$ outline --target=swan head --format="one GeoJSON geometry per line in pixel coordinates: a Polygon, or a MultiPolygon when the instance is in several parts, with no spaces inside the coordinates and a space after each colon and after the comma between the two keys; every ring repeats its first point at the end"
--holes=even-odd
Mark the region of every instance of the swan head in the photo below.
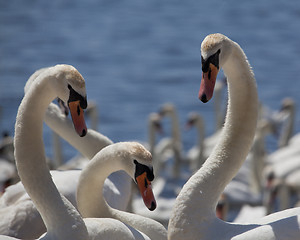
{"type": "Polygon", "coordinates": [[[150,152],[146,148],[140,144],[136,142],[127,142],[125,143],[121,143],[123,150],[119,152],[124,156],[122,158],[129,161],[124,162],[123,166],[125,171],[133,178],[137,185],[139,189],[140,193],[147,208],[152,211],[156,209],[156,201],[152,189],[151,183],[154,179],[152,160],[152,156],[150,152]]]}
{"type": "Polygon", "coordinates": [[[212,98],[216,80],[219,71],[226,61],[229,55],[230,51],[231,41],[225,36],[221,34],[217,33],[218,34],[212,34],[207,36],[203,41],[201,45],[201,51],[202,73],[202,78],[199,93],[199,98],[203,103],[208,102],[212,98]]]}
{"type": "Polygon", "coordinates": [[[87,102],[85,85],[85,81],[81,74],[72,65],[61,64],[50,67],[40,69],[33,73],[26,83],[24,90],[25,94],[27,94],[34,84],[39,85],[37,82],[43,79],[51,79],[51,84],[48,91],[54,90],[57,97],[67,104],[70,110],[72,119],[75,129],[79,136],[83,137],[87,134],[87,129],[84,118],[83,109],[87,109],[87,102]]]}
{"type": "Polygon", "coordinates": [[[159,115],[162,117],[169,116],[175,113],[175,106],[171,103],[166,103],[160,108],[159,113],[159,115]]]}
{"type": "Polygon", "coordinates": [[[200,115],[196,112],[190,112],[188,116],[188,118],[186,124],[186,128],[189,129],[193,126],[195,126],[197,122],[203,123],[203,121],[200,115]]]}
{"type": "Polygon", "coordinates": [[[295,103],[293,99],[289,97],[285,98],[284,98],[281,103],[280,113],[282,113],[284,115],[288,116],[295,111],[295,103]]]}
{"type": "Polygon", "coordinates": [[[163,129],[162,131],[161,118],[161,116],[159,114],[155,113],[151,113],[149,116],[149,121],[150,129],[152,129],[156,132],[162,133],[163,129]]]}
{"type": "Polygon", "coordinates": [[[87,129],[84,118],[84,114],[83,109],[87,109],[87,101],[86,94],[85,81],[81,74],[77,70],[77,69],[70,65],[57,65],[48,69],[53,74],[57,84],[54,86],[58,86],[55,91],[58,92],[58,97],[64,102],[68,105],[71,115],[74,126],[76,131],[78,135],[82,137],[86,135],[87,129]]]}

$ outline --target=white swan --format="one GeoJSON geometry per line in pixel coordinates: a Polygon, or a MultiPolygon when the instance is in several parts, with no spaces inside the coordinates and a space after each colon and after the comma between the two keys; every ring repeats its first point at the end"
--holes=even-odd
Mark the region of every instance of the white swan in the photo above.
{"type": "Polygon", "coordinates": [[[169,117],[171,120],[171,137],[173,153],[174,160],[172,172],[172,177],[176,179],[177,178],[179,177],[180,173],[180,166],[182,162],[182,155],[181,157],[182,151],[182,145],[180,133],[180,129],[179,120],[177,116],[176,110],[174,105],[170,103],[165,103],[161,108],[159,112],[160,116],[163,117],[169,117]]]}
{"type": "Polygon", "coordinates": [[[167,231],[161,224],[149,218],[134,214],[117,210],[109,206],[103,197],[102,192],[102,188],[104,181],[112,172],[122,170],[126,171],[137,183],[146,206],[151,210],[155,209],[156,205],[151,188],[151,182],[154,178],[152,166],[152,158],[150,153],[140,144],[133,142],[124,142],[111,145],[103,149],[94,157],[86,168],[82,172],[78,186],[77,198],[78,208],[83,217],[105,218],[109,217],[117,219],[126,224],[142,232],[152,239],[167,239],[167,231]]]}
{"type": "Polygon", "coordinates": [[[146,148],[149,150],[152,155],[153,159],[154,171],[156,178],[160,176],[160,172],[162,169],[162,167],[167,160],[172,156],[172,149],[173,143],[171,139],[172,138],[162,138],[158,143],[157,140],[157,133],[161,133],[162,131],[161,121],[161,117],[158,113],[154,112],[149,114],[148,119],[148,143],[145,144],[146,148]]]}
{"type": "MultiPolygon", "coordinates": [[[[84,80],[80,74],[74,67],[67,65],[56,65],[40,75],[23,99],[19,107],[15,129],[15,155],[18,171],[25,188],[37,207],[46,225],[47,231],[41,238],[48,239],[119,239],[123,237],[126,239],[149,239],[149,238],[124,224],[114,219],[107,219],[104,223],[102,219],[88,218],[83,220],[80,214],[76,211],[75,207],[58,192],[51,178],[51,176],[46,164],[42,136],[42,130],[43,116],[49,103],[57,96],[65,101],[67,100],[70,108],[75,128],[78,134],[85,135],[87,130],[84,121],[82,108],[86,108],[85,85],[84,80]]],[[[12,239],[10,238],[0,236],[4,239],[12,239]]]]}
{"type": "Polygon", "coordinates": [[[192,171],[193,172],[197,171],[203,164],[205,162],[206,158],[204,158],[204,150],[205,146],[204,142],[205,134],[205,130],[203,118],[202,119],[201,115],[195,112],[191,112],[188,117],[186,125],[189,129],[190,127],[195,126],[197,133],[197,142],[195,146],[194,146],[187,152],[186,157],[187,159],[190,163],[190,167],[192,171]]]}
{"type": "Polygon", "coordinates": [[[14,164],[9,162],[4,159],[0,158],[0,197],[4,192],[7,187],[12,183],[15,178],[17,174],[16,173],[16,168],[14,164]]]}
{"type": "Polygon", "coordinates": [[[214,84],[219,68],[222,67],[227,78],[229,93],[229,104],[224,129],[217,145],[210,156],[206,161],[201,169],[196,172],[183,187],[175,202],[169,223],[168,232],[168,239],[244,239],[299,239],[300,235],[299,226],[299,218],[300,208],[285,211],[267,216],[259,220],[252,224],[232,224],[218,219],[215,214],[215,210],[218,199],[226,186],[235,175],[245,159],[250,149],[255,132],[256,126],[258,107],[257,93],[255,79],[245,55],[239,45],[221,34],[213,34],[206,37],[202,43],[201,47],[203,76],[200,87],[199,97],[203,102],[207,102],[212,97],[213,93],[214,84]]]}
{"type": "Polygon", "coordinates": [[[87,130],[84,121],[82,108],[86,108],[86,101],[85,82],[83,78],[80,74],[74,67],[66,65],[57,65],[40,75],[23,99],[19,107],[15,127],[15,135],[14,140],[16,164],[20,178],[26,190],[40,213],[47,228],[47,233],[42,239],[88,239],[88,233],[84,221],[71,203],[61,196],[53,182],[46,163],[42,135],[42,127],[44,114],[49,104],[55,97],[59,96],[63,101],[68,102],[71,112],[75,128],[79,135],[84,136],[87,130]]]}
{"type": "MultiPolygon", "coordinates": [[[[64,114],[60,112],[58,107],[52,103],[48,106],[45,116],[44,120],[46,124],[60,136],[69,143],[82,154],[85,160],[83,166],[87,164],[89,160],[93,158],[95,154],[103,148],[113,143],[109,138],[98,132],[96,130],[90,129],[84,138],[79,137],[74,131],[71,121],[64,114]]],[[[109,176],[105,182],[104,189],[104,195],[109,204],[114,207],[120,210],[124,210],[127,208],[131,194],[131,181],[130,177],[126,174],[121,171],[113,174],[109,176]]],[[[48,68],[42,68],[34,73],[28,80],[25,87],[25,93],[32,83],[40,73],[44,72],[48,68]]],[[[96,104],[92,102],[92,107],[87,107],[91,109],[92,115],[96,115],[98,115],[96,109],[96,104]]],[[[95,116],[91,117],[93,122],[98,122],[98,121],[95,116]]],[[[73,181],[78,181],[79,173],[73,181]]],[[[62,169],[67,168],[65,164],[65,168],[59,168],[62,169]]],[[[74,190],[77,188],[74,186],[74,190]]],[[[95,123],[92,125],[96,125],[95,123]]],[[[74,193],[75,196],[75,190],[74,193]]]]}
{"type": "Polygon", "coordinates": [[[281,105],[281,109],[280,113],[287,119],[284,120],[286,120],[282,130],[282,132],[278,141],[278,147],[280,148],[288,145],[291,138],[292,138],[294,129],[294,125],[296,108],[295,103],[292,98],[284,98],[282,101],[281,105]]]}
{"type": "MultiPolygon", "coordinates": [[[[21,182],[9,187],[0,199],[0,215],[2,216],[0,220],[0,234],[3,234],[25,239],[36,238],[46,231],[46,229],[41,217],[24,188],[21,182]]],[[[105,136],[89,128],[86,136],[82,138],[77,135],[70,119],[65,117],[61,112],[57,105],[51,103],[48,107],[44,119],[49,126],[55,130],[61,135],[83,154],[87,159],[91,159],[99,150],[108,145],[112,144],[111,140],[105,136]]],[[[131,179],[125,172],[116,172],[106,179],[103,189],[103,193],[107,201],[111,206],[120,210],[124,210],[127,208],[131,194],[131,179]]],[[[60,193],[63,195],[77,208],[76,197],[77,184],[82,170],[70,170],[68,171],[51,171],[51,175],[54,182],[60,193]]],[[[24,91],[27,92],[31,84],[27,83],[24,91]]],[[[34,75],[37,76],[36,72],[34,75]]]]}

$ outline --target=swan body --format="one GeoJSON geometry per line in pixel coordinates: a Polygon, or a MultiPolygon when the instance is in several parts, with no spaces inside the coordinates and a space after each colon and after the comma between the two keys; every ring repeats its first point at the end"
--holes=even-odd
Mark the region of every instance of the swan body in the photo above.
{"type": "Polygon", "coordinates": [[[161,224],[151,219],[134,214],[115,209],[109,206],[103,197],[101,191],[105,178],[113,172],[116,171],[123,170],[135,180],[141,189],[140,181],[137,176],[146,173],[146,177],[141,184],[144,185],[146,180],[147,182],[145,191],[140,189],[145,204],[150,210],[154,210],[156,203],[151,200],[152,191],[150,181],[153,181],[152,159],[151,154],[140,144],[133,142],[125,142],[111,145],[98,152],[87,167],[83,170],[79,180],[77,196],[78,208],[83,217],[104,218],[114,218],[143,233],[152,239],[167,239],[167,231],[161,224]],[[147,195],[151,198],[149,200],[147,195]]]}
{"type": "Polygon", "coordinates": [[[215,214],[215,210],[217,202],[221,194],[227,185],[235,175],[244,161],[250,149],[254,137],[258,112],[258,100],[255,79],[250,66],[244,53],[238,44],[221,34],[214,34],[206,36],[201,45],[203,79],[200,86],[199,97],[204,103],[212,98],[214,84],[219,68],[223,69],[228,81],[229,101],[225,125],[219,141],[211,154],[204,164],[188,181],[182,189],[175,202],[169,223],[168,232],[168,238],[173,240],[182,239],[270,239],[298,239],[300,236],[299,225],[299,216],[300,208],[296,208],[291,211],[286,211],[270,215],[263,218],[255,223],[249,224],[234,224],[218,219],[215,214]]]}

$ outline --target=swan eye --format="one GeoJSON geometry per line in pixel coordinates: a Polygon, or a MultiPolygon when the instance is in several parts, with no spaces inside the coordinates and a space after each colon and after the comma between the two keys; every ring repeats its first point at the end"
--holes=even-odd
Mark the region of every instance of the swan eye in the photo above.
{"type": "Polygon", "coordinates": [[[135,173],[135,179],[142,174],[146,172],[147,178],[149,181],[153,181],[154,177],[153,170],[153,168],[146,165],[140,163],[136,160],[133,161],[136,166],[135,173]]]}

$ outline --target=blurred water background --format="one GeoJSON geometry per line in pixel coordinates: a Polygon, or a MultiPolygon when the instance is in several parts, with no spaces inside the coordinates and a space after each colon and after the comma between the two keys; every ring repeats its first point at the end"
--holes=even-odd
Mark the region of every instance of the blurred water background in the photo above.
{"type": "MultiPolygon", "coordinates": [[[[288,96],[293,98],[296,103],[300,103],[300,2],[295,0],[254,0],[250,1],[224,0],[201,1],[197,0],[181,1],[177,0],[167,1],[153,0],[149,1],[137,0],[126,1],[110,0],[55,0],[49,1],[27,0],[0,1],[0,105],[1,109],[0,132],[7,131],[12,135],[18,106],[23,96],[23,88],[29,76],[37,69],[61,63],[72,64],[79,70],[86,80],[88,99],[96,102],[100,115],[99,130],[114,141],[138,140],[147,141],[147,118],[149,113],[155,111],[165,102],[171,102],[176,106],[180,119],[184,149],[190,148],[196,140],[195,131],[184,132],[184,123],[190,110],[199,112],[205,120],[207,135],[213,134],[215,127],[213,101],[203,105],[197,98],[201,79],[200,44],[206,35],[216,32],[222,33],[239,43],[246,53],[255,73],[261,102],[271,109],[277,110],[282,99],[288,96]]],[[[45,128],[46,153],[51,158],[53,154],[51,145],[50,130],[45,128]]],[[[65,143],[64,156],[66,160],[72,157],[76,151],[65,143]]],[[[275,139],[270,138],[267,146],[270,152],[276,149],[275,139]]],[[[299,122],[300,112],[296,111],[296,132],[300,130],[299,122]]]]}

